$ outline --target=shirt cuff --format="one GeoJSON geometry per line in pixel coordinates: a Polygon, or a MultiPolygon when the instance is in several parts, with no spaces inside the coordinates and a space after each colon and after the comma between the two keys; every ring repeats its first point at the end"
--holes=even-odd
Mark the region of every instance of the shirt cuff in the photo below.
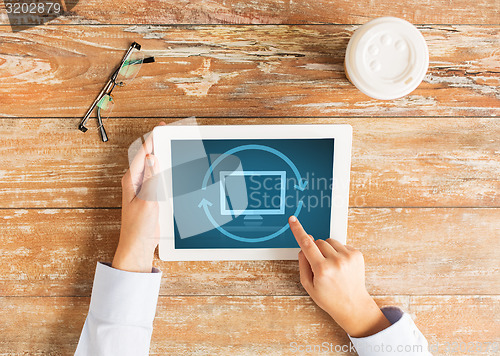
{"type": "Polygon", "coordinates": [[[428,350],[428,344],[425,338],[415,325],[409,314],[404,313],[401,309],[394,307],[386,307],[381,309],[384,314],[392,325],[373,335],[362,338],[357,338],[349,336],[356,350],[360,356],[385,355],[391,353],[409,355],[429,355],[428,350]]]}
{"type": "Polygon", "coordinates": [[[158,269],[153,268],[152,273],[143,273],[129,272],[116,269],[107,264],[102,263],[98,263],[96,269],[89,311],[96,318],[114,323],[118,323],[128,325],[150,326],[154,320],[162,273],[158,269]]]}

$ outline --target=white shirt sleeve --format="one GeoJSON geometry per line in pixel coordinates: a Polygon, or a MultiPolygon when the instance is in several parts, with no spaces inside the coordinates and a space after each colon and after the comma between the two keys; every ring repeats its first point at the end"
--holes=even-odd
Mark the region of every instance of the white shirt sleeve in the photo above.
{"type": "Polygon", "coordinates": [[[381,309],[384,314],[392,325],[374,335],[362,338],[357,338],[349,336],[359,356],[399,355],[410,355],[427,356],[431,355],[428,349],[428,344],[426,339],[416,326],[410,316],[398,308],[394,307],[386,307],[381,309]]]}
{"type": "Polygon", "coordinates": [[[119,270],[102,263],[97,263],[89,310],[75,354],[79,356],[107,356],[118,355],[122,356],[133,355],[148,355],[153,327],[152,326],[156,310],[161,277],[161,272],[153,267],[152,273],[136,273],[119,270]]]}

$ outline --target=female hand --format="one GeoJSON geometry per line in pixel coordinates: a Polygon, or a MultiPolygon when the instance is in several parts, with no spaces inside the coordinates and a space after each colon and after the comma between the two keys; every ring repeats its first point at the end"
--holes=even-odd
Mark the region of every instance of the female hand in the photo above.
{"type": "Polygon", "coordinates": [[[315,241],[313,237],[307,234],[296,217],[292,216],[289,220],[290,227],[301,249],[299,256],[300,279],[303,286],[316,304],[325,311],[352,337],[364,337],[375,334],[391,325],[367,291],[365,285],[365,279],[364,260],[361,252],[349,246],[343,244],[331,238],[324,240],[319,239],[315,241]]]}
{"type": "MultiPolygon", "coordinates": [[[[158,211],[157,186],[155,176],[158,172],[158,160],[153,154],[153,137],[151,133],[134,158],[122,179],[122,220],[119,243],[111,267],[132,272],[151,272],[154,252],[159,240],[158,211]]],[[[166,125],[162,121],[159,125],[166,125]]]]}

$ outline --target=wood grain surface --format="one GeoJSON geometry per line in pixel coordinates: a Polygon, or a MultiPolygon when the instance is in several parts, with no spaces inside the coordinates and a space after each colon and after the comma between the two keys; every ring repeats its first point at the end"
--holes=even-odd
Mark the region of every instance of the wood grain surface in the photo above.
{"type": "MultiPolygon", "coordinates": [[[[69,355],[74,352],[88,308],[96,261],[111,261],[118,240],[120,225],[120,180],[127,167],[133,144],[162,120],[170,124],[228,125],[349,123],[354,128],[348,242],[365,253],[367,286],[379,305],[398,305],[411,314],[429,342],[433,355],[493,355],[500,342],[500,120],[500,8],[498,0],[455,1],[322,0],[286,1],[264,0],[123,1],[65,0],[68,12],[47,24],[26,29],[10,26],[4,3],[0,1],[0,355],[69,355]],[[347,42],[359,25],[379,16],[396,16],[417,24],[429,47],[430,65],[422,84],[411,94],[401,99],[381,102],[361,94],[345,77],[343,63],[347,42]],[[76,126],[134,39],[142,45],[142,53],[156,56],[155,64],[145,64],[134,81],[114,91],[116,106],[105,124],[111,141],[103,144],[94,128],[83,135],[76,126]]],[[[165,262],[154,261],[163,273],[151,349],[151,355],[291,355],[290,345],[348,344],[348,337],[311,300],[300,285],[297,261],[165,262]]]]}
{"type": "MultiPolygon", "coordinates": [[[[499,24],[499,8],[497,0],[477,0],[472,3],[467,0],[439,0],[429,1],[409,0],[402,2],[395,2],[388,0],[326,0],[282,1],[264,0],[256,1],[234,0],[192,0],[188,1],[164,0],[150,1],[146,0],[113,2],[93,0],[64,0],[69,10],[56,22],[66,24],[70,23],[83,24],[259,24],[326,23],[355,24],[364,23],[371,19],[383,16],[396,16],[418,24],[441,24],[445,23],[464,24],[499,24]]],[[[0,24],[8,24],[8,18],[4,14],[4,4],[0,2],[0,24]]],[[[32,20],[27,23],[39,23],[32,20]]]]}
{"type": "Polygon", "coordinates": [[[133,39],[141,43],[144,53],[155,56],[156,62],[143,65],[137,78],[129,84],[116,89],[112,117],[221,117],[360,116],[364,117],[417,116],[498,116],[500,112],[500,26],[440,26],[427,25],[419,27],[429,46],[430,64],[428,72],[419,88],[406,97],[385,102],[369,98],[356,89],[345,77],[343,63],[347,42],[357,26],[335,25],[309,26],[120,26],[62,26],[48,25],[14,33],[7,27],[0,27],[0,117],[82,117],[120,60],[133,39]]]}
{"type": "MultiPolygon", "coordinates": [[[[295,342],[299,345],[320,345],[325,342],[333,346],[349,344],[349,340],[339,327],[306,296],[189,296],[167,297],[159,297],[151,348],[151,355],[291,355],[291,343],[295,342]]],[[[40,298],[0,297],[0,315],[5,322],[0,323],[0,352],[4,354],[24,354],[27,349],[30,355],[68,355],[74,352],[88,309],[89,297],[54,297],[40,298]]],[[[487,343],[499,341],[499,296],[393,296],[376,298],[378,305],[398,305],[410,311],[417,325],[427,336],[434,355],[455,355],[451,343],[478,345],[483,349],[469,353],[475,355],[493,355],[493,346],[487,343]]],[[[333,351],[327,354],[350,355],[354,353],[333,351]]]]}
{"type": "MultiPolygon", "coordinates": [[[[350,205],[354,207],[500,207],[500,153],[499,149],[500,123],[499,118],[328,118],[247,118],[243,119],[199,119],[197,124],[314,124],[347,123],[352,125],[354,131],[350,199],[350,205]]],[[[96,129],[83,134],[76,129],[79,119],[0,119],[0,208],[92,207],[120,207],[121,192],[120,179],[128,167],[129,147],[159,123],[160,119],[109,119],[105,124],[111,141],[102,144],[96,129]]],[[[168,123],[183,123],[183,120],[163,119],[168,123]]]]}
{"type": "MultiPolygon", "coordinates": [[[[378,295],[500,294],[498,254],[500,247],[499,209],[411,209],[365,208],[350,209],[348,242],[362,251],[365,255],[368,290],[378,295]]],[[[120,209],[9,209],[0,211],[0,234],[1,238],[0,263],[0,296],[90,296],[96,261],[111,261],[119,236],[120,209]]],[[[164,272],[160,295],[306,295],[299,282],[297,261],[261,261],[163,262],[158,260],[154,263],[164,272]]]]}

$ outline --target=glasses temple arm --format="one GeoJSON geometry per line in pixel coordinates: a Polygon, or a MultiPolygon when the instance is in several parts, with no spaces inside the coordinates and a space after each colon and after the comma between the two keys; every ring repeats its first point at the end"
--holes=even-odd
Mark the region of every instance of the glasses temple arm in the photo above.
{"type": "Polygon", "coordinates": [[[86,132],[88,130],[85,126],[86,123],[92,112],[95,108],[96,106],[109,89],[114,83],[114,79],[110,78],[97,97],[81,121],[78,127],[82,132],[86,132]]]}
{"type": "Polygon", "coordinates": [[[108,137],[102,121],[102,118],[100,112],[101,108],[99,106],[97,109],[97,116],[98,120],[99,128],[98,128],[103,142],[107,142],[108,141],[108,137]]]}

